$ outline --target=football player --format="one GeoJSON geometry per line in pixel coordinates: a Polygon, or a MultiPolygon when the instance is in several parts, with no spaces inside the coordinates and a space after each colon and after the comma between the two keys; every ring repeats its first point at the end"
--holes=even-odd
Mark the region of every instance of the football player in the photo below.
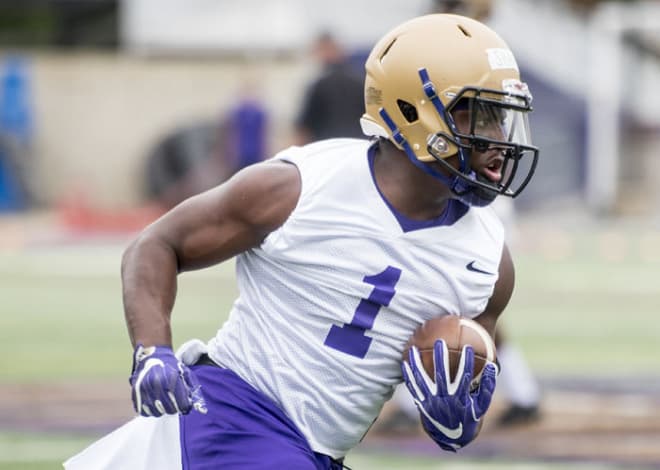
{"type": "Polygon", "coordinates": [[[333,139],[283,150],[268,161],[245,168],[223,185],[185,201],[144,230],[126,250],[122,264],[123,297],[127,326],[133,346],[132,400],[140,416],[67,462],[67,468],[114,468],[339,469],[347,453],[361,440],[398,383],[404,381],[415,398],[428,435],[442,448],[454,452],[475,439],[496,385],[497,365],[487,363],[479,387],[472,388],[473,350],[466,346],[456,378],[449,377],[445,367],[446,345],[440,340],[434,346],[436,373],[428,377],[413,346],[408,365],[402,369],[402,350],[417,326],[437,315],[461,315],[478,320],[493,336],[497,320],[510,299],[514,283],[513,265],[500,221],[488,205],[496,198],[519,195],[533,174],[539,150],[531,145],[526,115],[531,109],[531,95],[520,77],[513,53],[498,35],[480,22],[456,15],[436,14],[409,20],[389,32],[376,44],[366,62],[364,132],[370,139],[333,139]],[[239,295],[226,322],[208,343],[192,340],[173,352],[170,319],[180,273],[213,265],[235,257],[239,295]]]}

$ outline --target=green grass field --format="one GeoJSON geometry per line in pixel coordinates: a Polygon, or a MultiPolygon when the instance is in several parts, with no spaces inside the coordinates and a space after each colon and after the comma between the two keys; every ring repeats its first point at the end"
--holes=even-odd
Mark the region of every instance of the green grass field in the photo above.
{"type": "MultiPolygon", "coordinates": [[[[643,375],[660,367],[657,345],[660,339],[660,321],[656,306],[660,305],[659,260],[636,255],[605,261],[594,248],[593,238],[586,236],[577,239],[574,249],[559,257],[535,250],[517,253],[517,287],[503,323],[509,336],[522,347],[535,372],[541,376],[622,377],[643,375]]],[[[0,254],[0,297],[2,301],[0,320],[0,384],[60,383],[74,381],[127,380],[131,351],[125,330],[122,310],[119,273],[121,246],[87,246],[54,247],[0,254]]],[[[208,339],[223,321],[236,293],[233,282],[233,264],[227,264],[202,272],[181,276],[174,318],[175,345],[193,337],[208,339]]],[[[84,447],[99,436],[86,436],[19,433],[0,424],[0,470],[58,468],[61,461],[84,447]]],[[[392,454],[378,456],[359,449],[347,457],[347,464],[355,469],[526,468],[532,469],[567,468],[566,464],[491,462],[471,461],[444,465],[433,459],[392,454]]]]}
{"type": "MultiPolygon", "coordinates": [[[[77,436],[27,435],[4,433],[0,433],[0,466],[0,470],[51,470],[61,468],[61,462],[90,443],[90,438],[77,436]]],[[[358,451],[351,455],[348,465],[354,470],[367,470],[371,469],[388,470],[469,470],[476,468],[482,470],[552,470],[573,468],[564,464],[556,464],[524,462],[511,462],[507,461],[497,462],[470,459],[459,462],[445,463],[429,457],[415,457],[392,454],[375,454],[358,451]]],[[[587,465],[580,465],[580,470],[586,470],[593,467],[587,465]]]]}

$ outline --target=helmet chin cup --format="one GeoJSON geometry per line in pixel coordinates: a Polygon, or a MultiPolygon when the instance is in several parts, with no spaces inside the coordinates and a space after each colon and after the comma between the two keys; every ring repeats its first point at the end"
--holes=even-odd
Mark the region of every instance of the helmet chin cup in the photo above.
{"type": "Polygon", "coordinates": [[[484,207],[493,202],[496,197],[500,194],[498,191],[481,186],[471,185],[466,181],[470,180],[475,181],[483,178],[472,170],[467,177],[463,178],[457,176],[453,185],[452,190],[458,200],[469,206],[480,207],[484,207]]]}

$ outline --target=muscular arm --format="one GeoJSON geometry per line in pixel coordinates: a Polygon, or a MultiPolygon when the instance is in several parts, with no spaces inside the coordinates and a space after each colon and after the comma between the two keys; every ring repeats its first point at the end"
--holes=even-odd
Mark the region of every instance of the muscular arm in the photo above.
{"type": "Polygon", "coordinates": [[[515,274],[513,262],[507,245],[505,243],[502,253],[499,268],[499,278],[495,285],[493,293],[484,312],[474,319],[478,322],[490,333],[491,337],[495,338],[496,323],[500,315],[506,307],[512,295],[515,282],[515,274]]]}
{"type": "Polygon", "coordinates": [[[175,301],[178,273],[210,266],[229,259],[242,252],[259,245],[268,234],[283,224],[297,203],[301,185],[297,168],[289,163],[271,161],[258,164],[244,169],[222,185],[186,200],[149,226],[132,242],[123,255],[121,271],[125,317],[132,345],[171,345],[170,315],[175,301]]]}

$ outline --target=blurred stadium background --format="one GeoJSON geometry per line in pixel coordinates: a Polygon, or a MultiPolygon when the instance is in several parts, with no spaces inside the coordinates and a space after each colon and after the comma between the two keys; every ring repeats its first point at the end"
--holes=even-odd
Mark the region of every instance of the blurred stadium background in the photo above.
{"type": "MultiPolygon", "coordinates": [[[[309,53],[309,45],[322,30],[338,36],[358,66],[373,42],[394,24],[453,2],[425,0],[306,1],[302,0],[29,0],[0,3],[0,469],[57,469],[60,462],[132,416],[127,382],[131,351],[123,322],[119,274],[120,253],[133,234],[160,214],[171,200],[153,195],[153,162],[172,155],[187,175],[183,194],[198,191],[225,178],[235,163],[235,135],[227,130],[234,109],[247,99],[259,103],[268,125],[256,132],[268,155],[291,143],[294,116],[307,83],[318,70],[309,53]]],[[[509,43],[536,98],[531,128],[542,158],[533,183],[516,203],[517,232],[513,248],[519,283],[504,321],[510,336],[521,346],[543,386],[542,420],[523,428],[502,431],[487,424],[480,439],[458,457],[443,454],[421,435],[370,435],[346,461],[353,469],[584,468],[660,468],[660,318],[660,164],[657,155],[660,131],[660,5],[657,1],[537,0],[494,0],[490,23],[509,43]]],[[[176,345],[191,337],[208,338],[223,320],[235,294],[231,262],[211,270],[183,275],[174,316],[176,345]]]]}

